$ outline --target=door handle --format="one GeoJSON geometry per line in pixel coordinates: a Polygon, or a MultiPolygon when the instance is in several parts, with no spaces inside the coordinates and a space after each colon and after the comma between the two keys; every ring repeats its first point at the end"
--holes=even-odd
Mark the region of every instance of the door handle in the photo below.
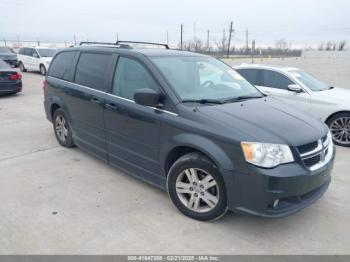
{"type": "Polygon", "coordinates": [[[118,109],[117,105],[116,105],[112,103],[107,103],[105,106],[106,108],[110,110],[115,111],[118,109]]]}
{"type": "Polygon", "coordinates": [[[103,103],[98,99],[93,97],[93,98],[90,99],[91,102],[98,105],[101,105],[103,103]]]}

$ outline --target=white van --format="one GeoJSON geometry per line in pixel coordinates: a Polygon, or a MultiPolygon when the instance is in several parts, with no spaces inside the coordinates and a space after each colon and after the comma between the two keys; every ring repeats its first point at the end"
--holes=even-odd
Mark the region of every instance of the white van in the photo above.
{"type": "Polygon", "coordinates": [[[55,48],[39,47],[27,48],[29,47],[25,47],[20,49],[18,55],[19,67],[22,72],[26,72],[28,70],[35,71],[39,71],[42,75],[46,75],[47,70],[52,59],[52,58],[58,50],[55,48]]]}

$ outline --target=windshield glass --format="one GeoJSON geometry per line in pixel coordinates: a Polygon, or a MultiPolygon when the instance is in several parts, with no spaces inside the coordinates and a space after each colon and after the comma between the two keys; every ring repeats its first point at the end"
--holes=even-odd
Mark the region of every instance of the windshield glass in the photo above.
{"type": "Polygon", "coordinates": [[[210,57],[188,57],[174,56],[172,57],[151,57],[151,59],[163,74],[169,83],[175,90],[182,100],[221,100],[232,99],[240,97],[262,97],[261,93],[241,76],[230,67],[218,60],[210,57]]]}
{"type": "Polygon", "coordinates": [[[9,48],[5,47],[0,47],[0,53],[12,54],[11,50],[9,48]]]}
{"type": "Polygon", "coordinates": [[[58,49],[45,49],[39,48],[41,49],[37,49],[38,52],[41,57],[52,57],[56,54],[57,50],[58,49]]]}
{"type": "Polygon", "coordinates": [[[319,91],[328,90],[330,87],[326,84],[318,80],[311,75],[303,71],[299,70],[294,70],[296,71],[290,71],[289,73],[306,86],[313,91],[319,91]]]}

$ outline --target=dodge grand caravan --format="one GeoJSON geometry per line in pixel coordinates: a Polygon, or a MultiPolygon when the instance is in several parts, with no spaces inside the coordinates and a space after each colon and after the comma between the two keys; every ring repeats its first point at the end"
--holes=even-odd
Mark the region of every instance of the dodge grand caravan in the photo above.
{"type": "Polygon", "coordinates": [[[286,106],[274,99],[264,95],[226,64],[211,57],[189,52],[157,48],[142,49],[119,43],[108,45],[85,45],[60,51],[55,55],[44,83],[46,117],[53,123],[55,136],[60,144],[65,147],[77,146],[109,164],[167,191],[173,204],[185,215],[200,220],[214,220],[224,215],[227,210],[269,218],[277,218],[295,213],[319,199],[327,189],[330,183],[335,151],[327,125],[307,114],[286,106]]]}

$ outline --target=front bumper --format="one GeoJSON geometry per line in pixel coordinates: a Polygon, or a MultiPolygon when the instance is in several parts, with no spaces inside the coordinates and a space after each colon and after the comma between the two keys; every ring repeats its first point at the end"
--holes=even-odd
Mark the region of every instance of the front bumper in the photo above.
{"type": "Polygon", "coordinates": [[[315,202],[322,196],[329,186],[331,179],[331,173],[333,168],[335,153],[328,164],[319,169],[312,172],[307,170],[297,163],[282,165],[273,169],[264,169],[255,167],[251,167],[248,173],[235,172],[228,175],[228,170],[224,176],[226,185],[228,205],[229,209],[235,212],[248,214],[265,218],[278,218],[287,216],[297,212],[315,202]],[[274,204],[277,199],[280,200],[275,207],[274,204]]]}
{"type": "Polygon", "coordinates": [[[17,93],[22,91],[22,81],[18,81],[14,82],[0,82],[0,94],[6,94],[13,93],[17,93]]]}

